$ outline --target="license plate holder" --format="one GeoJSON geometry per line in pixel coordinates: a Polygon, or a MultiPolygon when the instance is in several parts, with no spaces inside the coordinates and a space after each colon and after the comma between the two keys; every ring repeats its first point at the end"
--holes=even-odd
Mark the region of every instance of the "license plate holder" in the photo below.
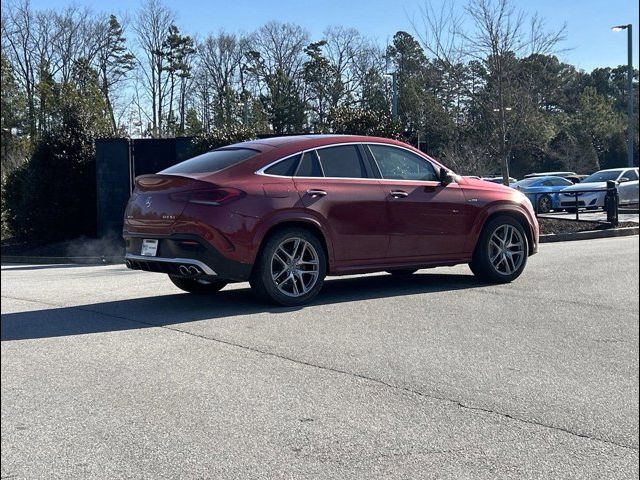
{"type": "Polygon", "coordinates": [[[156,239],[143,239],[141,249],[141,256],[156,256],[157,254],[158,245],[159,241],[156,239]]]}

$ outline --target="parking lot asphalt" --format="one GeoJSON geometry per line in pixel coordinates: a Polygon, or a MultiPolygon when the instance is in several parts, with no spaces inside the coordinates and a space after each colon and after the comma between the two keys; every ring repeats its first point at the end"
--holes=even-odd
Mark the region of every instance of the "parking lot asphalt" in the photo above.
{"type": "Polygon", "coordinates": [[[179,292],[163,275],[130,271],[121,266],[2,266],[2,478],[488,478],[638,478],[638,236],[542,245],[519,280],[509,285],[490,286],[477,283],[466,266],[425,270],[401,281],[386,274],[329,279],[315,304],[298,309],[270,307],[253,300],[247,284],[231,285],[215,296],[199,297],[179,292]]]}

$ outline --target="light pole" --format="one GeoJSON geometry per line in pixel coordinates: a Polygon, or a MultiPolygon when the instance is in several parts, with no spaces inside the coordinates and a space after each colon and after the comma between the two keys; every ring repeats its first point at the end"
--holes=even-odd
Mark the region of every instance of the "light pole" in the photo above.
{"type": "Polygon", "coordinates": [[[391,108],[392,118],[395,120],[398,116],[398,91],[397,72],[393,72],[383,75],[388,78],[390,77],[392,81],[392,95],[391,108]]]}
{"type": "Polygon", "coordinates": [[[512,107],[504,107],[501,99],[500,103],[502,107],[493,109],[493,112],[498,113],[500,117],[501,141],[500,155],[501,167],[503,178],[503,185],[509,186],[510,182],[509,159],[506,154],[507,136],[507,124],[506,113],[511,111],[512,107]]]}
{"type": "Polygon", "coordinates": [[[628,167],[634,167],[634,126],[633,103],[633,77],[632,36],[632,24],[628,24],[626,25],[620,25],[612,27],[612,30],[616,32],[621,31],[626,29],[628,34],[628,53],[627,92],[627,114],[628,118],[627,135],[627,147],[628,167]]]}

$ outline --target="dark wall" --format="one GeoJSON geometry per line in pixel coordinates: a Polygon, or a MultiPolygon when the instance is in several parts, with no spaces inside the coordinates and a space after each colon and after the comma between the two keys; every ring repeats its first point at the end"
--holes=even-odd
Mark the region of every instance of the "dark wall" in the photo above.
{"type": "Polygon", "coordinates": [[[98,237],[102,237],[113,231],[121,229],[125,206],[130,194],[130,172],[129,139],[110,139],[108,140],[96,140],[96,172],[97,230],[98,237]]]}
{"type": "Polygon", "coordinates": [[[96,178],[97,200],[97,231],[99,238],[111,233],[120,234],[122,227],[125,207],[133,187],[133,183],[136,176],[155,173],[191,157],[191,136],[165,139],[102,139],[96,140],[96,178]]]}

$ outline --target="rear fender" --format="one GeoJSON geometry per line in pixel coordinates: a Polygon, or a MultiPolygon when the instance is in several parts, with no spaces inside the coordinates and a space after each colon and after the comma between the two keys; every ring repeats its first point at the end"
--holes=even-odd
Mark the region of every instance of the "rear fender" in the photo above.
{"type": "MultiPolygon", "coordinates": [[[[264,218],[256,228],[253,241],[253,251],[257,253],[269,231],[276,227],[288,224],[306,224],[318,230],[324,238],[324,242],[327,248],[327,253],[330,271],[334,261],[334,250],[329,228],[324,223],[321,218],[308,211],[290,210],[286,211],[278,211],[264,218]]],[[[255,263],[255,256],[251,261],[255,263]]]]}

